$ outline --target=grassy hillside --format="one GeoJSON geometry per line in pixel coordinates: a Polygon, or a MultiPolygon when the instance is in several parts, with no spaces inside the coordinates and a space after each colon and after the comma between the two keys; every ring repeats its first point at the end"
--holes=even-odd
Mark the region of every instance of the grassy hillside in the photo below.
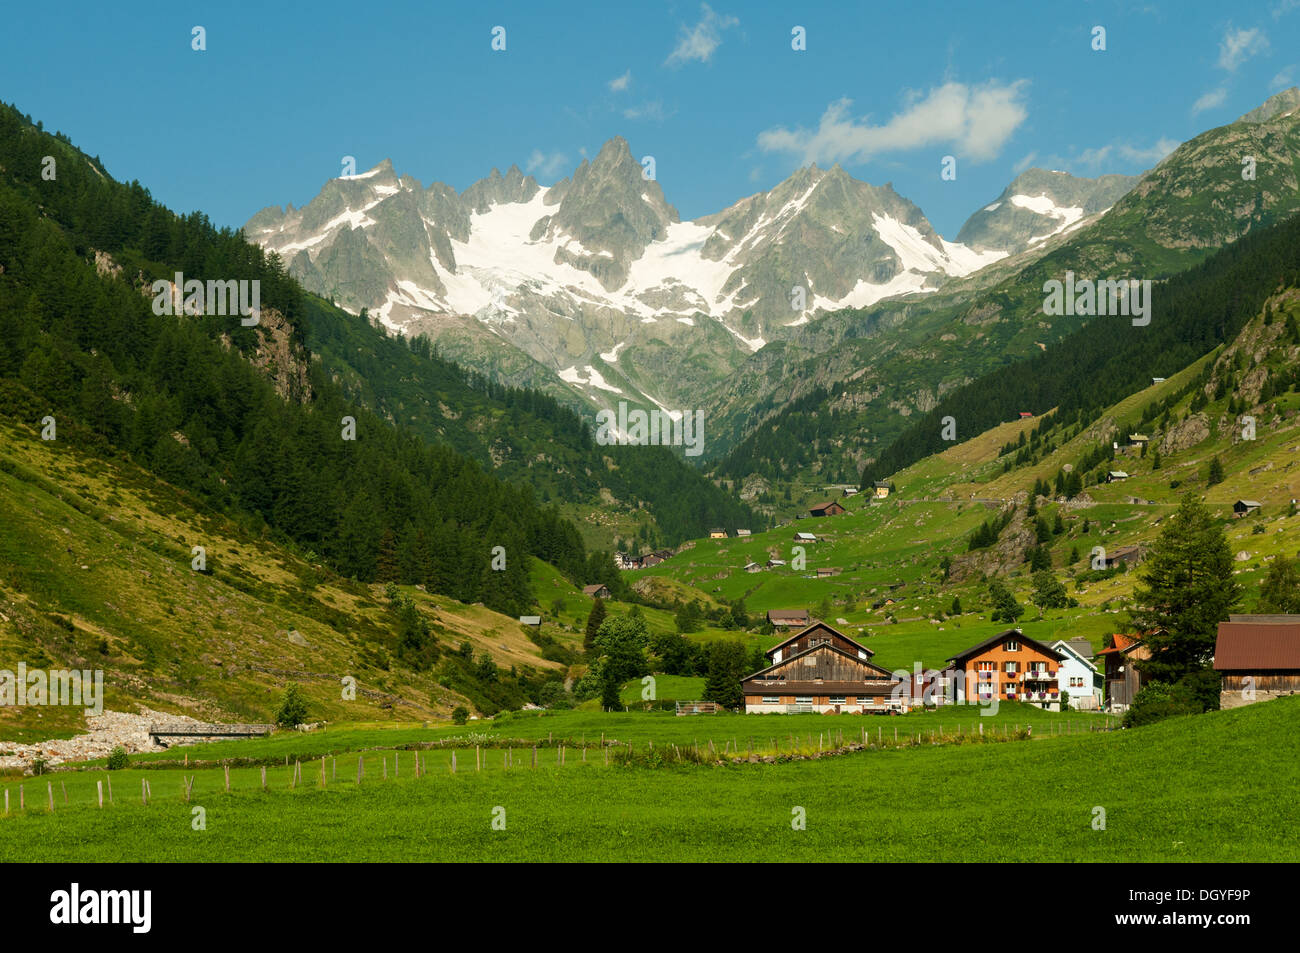
{"type": "MultiPolygon", "coordinates": [[[[303,551],[209,510],[190,493],[163,482],[121,458],[96,454],[67,440],[42,441],[34,428],[0,417],[0,609],[0,656],[35,666],[105,669],[106,708],[131,711],[137,703],[208,720],[268,721],[286,681],[301,682],[310,698],[313,719],[443,718],[466,697],[441,685],[438,665],[416,669],[399,661],[398,621],[381,587],[342,579],[303,551]],[[359,681],[356,701],[343,701],[340,680],[348,674],[359,681]],[[206,573],[192,569],[193,546],[206,548],[206,573]]],[[[441,649],[449,654],[468,642],[474,656],[489,655],[502,669],[561,673],[564,666],[547,659],[516,619],[405,586],[441,649]]],[[[81,709],[0,707],[0,739],[41,740],[81,729],[81,709]]],[[[549,623],[544,634],[572,646],[576,637],[549,623]]]]}

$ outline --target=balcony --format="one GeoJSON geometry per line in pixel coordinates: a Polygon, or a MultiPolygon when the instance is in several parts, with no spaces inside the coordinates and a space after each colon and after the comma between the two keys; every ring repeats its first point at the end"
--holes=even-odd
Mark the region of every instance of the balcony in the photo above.
{"type": "Polygon", "coordinates": [[[1056,681],[1056,672],[1043,669],[1041,670],[1033,670],[1025,672],[1022,681],[1027,682],[1033,682],[1056,681]]]}

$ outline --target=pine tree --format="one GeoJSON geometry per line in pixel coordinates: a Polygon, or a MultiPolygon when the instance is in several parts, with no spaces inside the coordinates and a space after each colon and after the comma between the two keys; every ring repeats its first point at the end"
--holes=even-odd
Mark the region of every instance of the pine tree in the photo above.
{"type": "Polygon", "coordinates": [[[597,596],[595,600],[587,622],[584,637],[584,650],[589,656],[593,652],[597,633],[606,617],[607,611],[603,600],[597,596]]]}
{"type": "Polygon", "coordinates": [[[1151,651],[1151,659],[1137,662],[1140,669],[1154,680],[1170,682],[1205,668],[1214,649],[1218,623],[1226,620],[1241,598],[1241,588],[1233,578],[1233,557],[1223,530],[1204,505],[1188,496],[1169,519],[1139,572],[1139,585],[1133,596],[1138,608],[1131,612],[1132,622],[1151,651]]]}
{"type": "Polygon", "coordinates": [[[1210,462],[1207,477],[1207,488],[1211,487],[1223,482],[1224,478],[1224,473],[1222,465],[1218,457],[1216,455],[1210,462]]]}

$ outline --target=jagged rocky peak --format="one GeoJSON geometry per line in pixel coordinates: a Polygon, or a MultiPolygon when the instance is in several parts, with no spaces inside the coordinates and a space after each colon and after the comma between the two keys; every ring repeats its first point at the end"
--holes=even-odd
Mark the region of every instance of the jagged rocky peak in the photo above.
{"type": "Polygon", "coordinates": [[[466,189],[461,198],[467,210],[480,214],[486,213],[493,205],[508,204],[531,201],[540,188],[533,176],[523,174],[516,165],[512,164],[504,177],[495,166],[487,177],[479,180],[466,189]]]}
{"type": "Polygon", "coordinates": [[[1062,171],[1031,168],[1017,176],[993,202],[975,212],[958,232],[957,241],[975,248],[995,248],[1015,253],[1038,244],[1053,236],[1076,228],[1086,219],[1111,207],[1134,187],[1141,177],[1111,174],[1094,178],[1078,177],[1062,171]]]}

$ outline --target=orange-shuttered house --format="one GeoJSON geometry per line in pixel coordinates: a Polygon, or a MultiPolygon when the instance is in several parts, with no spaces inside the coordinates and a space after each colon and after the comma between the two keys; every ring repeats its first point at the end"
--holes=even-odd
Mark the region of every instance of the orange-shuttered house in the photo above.
{"type": "Polygon", "coordinates": [[[1021,701],[1052,710],[1059,710],[1060,704],[1058,669],[1066,657],[1051,647],[1026,636],[1018,629],[1010,629],[987,639],[949,659],[950,666],[944,676],[953,679],[957,701],[976,703],[996,698],[1000,701],[1021,701]]]}
{"type": "Polygon", "coordinates": [[[814,622],[767,651],[770,666],[745,678],[742,687],[746,713],[789,713],[800,712],[847,713],[900,711],[905,703],[899,688],[900,680],[891,672],[871,662],[872,651],[823,622],[814,622]]]}

